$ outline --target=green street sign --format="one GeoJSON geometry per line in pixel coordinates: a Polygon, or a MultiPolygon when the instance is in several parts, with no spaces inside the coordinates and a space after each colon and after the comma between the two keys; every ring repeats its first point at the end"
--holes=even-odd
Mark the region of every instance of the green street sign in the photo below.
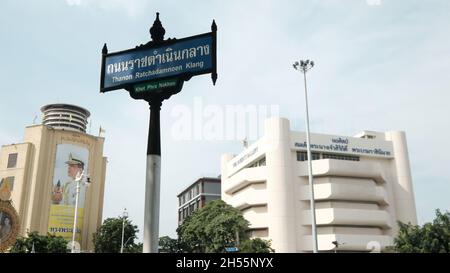
{"type": "Polygon", "coordinates": [[[134,91],[137,93],[141,93],[158,90],[162,90],[164,89],[176,87],[178,82],[178,79],[166,79],[168,80],[164,80],[149,82],[137,85],[134,86],[134,91]]]}

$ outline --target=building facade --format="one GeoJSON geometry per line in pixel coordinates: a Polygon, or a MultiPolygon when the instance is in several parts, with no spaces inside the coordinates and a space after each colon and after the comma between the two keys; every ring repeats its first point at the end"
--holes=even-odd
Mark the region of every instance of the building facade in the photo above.
{"type": "Polygon", "coordinates": [[[221,178],[205,177],[198,179],[179,194],[177,195],[178,201],[178,225],[182,224],[184,220],[196,210],[200,208],[204,207],[207,202],[221,198],[221,178]]]}
{"type": "Polygon", "coordinates": [[[103,155],[104,138],[86,134],[87,117],[91,114],[85,109],[74,105],[64,104],[51,104],[41,108],[43,115],[43,123],[26,127],[24,139],[22,143],[3,145],[0,152],[0,178],[4,181],[9,181],[11,186],[11,201],[18,213],[20,222],[19,235],[25,236],[28,231],[37,231],[43,235],[49,233],[62,236],[68,241],[72,241],[76,193],[76,184],[75,179],[84,173],[82,181],[91,183],[81,183],[81,189],[78,195],[78,217],[76,233],[76,240],[80,245],[81,250],[93,250],[92,235],[101,224],[102,218],[104,186],[107,159],[103,155]]]}
{"type": "MultiPolygon", "coordinates": [[[[397,221],[408,223],[417,224],[416,210],[405,133],[396,131],[382,133],[365,131],[353,137],[318,134],[311,134],[312,161],[318,242],[318,251],[382,251],[393,243],[393,239],[398,231],[397,221]]],[[[236,156],[229,154],[223,155],[221,163],[222,199],[226,202],[242,211],[244,216],[250,223],[250,236],[270,239],[276,252],[312,252],[312,239],[309,185],[305,133],[291,131],[289,121],[285,119],[274,118],[265,121],[265,135],[236,156]]]]}

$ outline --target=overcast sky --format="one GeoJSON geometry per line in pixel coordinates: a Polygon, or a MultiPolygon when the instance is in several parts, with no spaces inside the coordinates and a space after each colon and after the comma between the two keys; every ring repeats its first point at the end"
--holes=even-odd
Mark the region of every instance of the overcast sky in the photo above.
{"type": "MultiPolygon", "coordinates": [[[[108,158],[103,217],[116,217],[126,206],[132,219],[139,227],[142,241],[146,150],[149,113],[146,102],[131,99],[126,91],[120,90],[99,94],[101,48],[106,41],[110,52],[132,48],[151,39],[148,32],[158,10],[168,38],[181,38],[210,31],[211,22],[215,18],[218,28],[218,82],[213,86],[209,75],[198,76],[185,83],[183,91],[164,103],[161,114],[162,162],[160,235],[175,236],[177,223],[177,194],[198,177],[220,175],[220,154],[240,152],[242,146],[239,138],[210,140],[189,138],[180,140],[173,133],[173,124],[179,122],[176,109],[205,110],[209,105],[221,110],[238,105],[263,106],[277,106],[280,115],[291,120],[291,128],[304,131],[304,109],[302,78],[291,66],[295,60],[310,58],[317,63],[308,75],[311,128],[313,132],[352,136],[362,130],[405,130],[407,135],[419,223],[432,220],[435,208],[450,209],[450,149],[448,144],[450,131],[450,108],[448,104],[450,97],[450,0],[353,0],[249,1],[55,0],[40,1],[1,0],[0,5],[0,145],[23,141],[24,127],[32,124],[36,114],[40,120],[40,107],[46,104],[59,102],[79,105],[90,110],[92,134],[97,134],[99,125],[106,129],[104,153],[108,158]]],[[[200,112],[201,125],[208,121],[208,113],[200,112]]]]}

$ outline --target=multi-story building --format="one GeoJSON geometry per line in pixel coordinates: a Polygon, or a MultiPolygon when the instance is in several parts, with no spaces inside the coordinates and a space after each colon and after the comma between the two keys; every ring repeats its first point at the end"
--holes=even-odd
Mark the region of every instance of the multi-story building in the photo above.
{"type": "Polygon", "coordinates": [[[103,155],[104,138],[91,135],[86,133],[87,118],[91,115],[88,110],[74,105],[64,104],[50,104],[41,108],[43,115],[43,124],[27,126],[23,142],[2,146],[0,153],[0,177],[2,184],[8,182],[8,186],[11,193],[11,202],[18,213],[18,219],[19,235],[25,236],[27,232],[37,231],[43,235],[49,233],[62,236],[68,241],[72,240],[76,195],[76,185],[75,178],[82,178],[83,182],[91,181],[89,186],[85,183],[81,183],[81,189],[78,195],[78,212],[76,234],[76,241],[80,244],[81,250],[93,250],[92,235],[101,224],[102,218],[104,186],[107,159],[103,155]]]}
{"type": "Polygon", "coordinates": [[[192,184],[187,187],[187,188],[177,195],[178,199],[178,223],[179,225],[190,215],[196,210],[200,208],[204,207],[207,202],[221,198],[221,178],[206,177],[202,177],[197,180],[192,184]]]}
{"type": "MultiPolygon", "coordinates": [[[[353,137],[318,134],[311,134],[312,162],[318,243],[318,251],[354,251],[383,250],[392,243],[398,229],[397,221],[417,224],[415,204],[405,133],[399,131],[383,132],[373,132],[365,131],[353,137]],[[337,241],[338,249],[334,249],[337,241]]],[[[242,211],[244,216],[250,223],[250,236],[270,239],[276,252],[312,252],[312,231],[305,133],[290,131],[289,120],[274,118],[265,122],[265,135],[236,156],[228,154],[222,156],[221,174],[222,184],[222,199],[226,202],[242,211]]]]}

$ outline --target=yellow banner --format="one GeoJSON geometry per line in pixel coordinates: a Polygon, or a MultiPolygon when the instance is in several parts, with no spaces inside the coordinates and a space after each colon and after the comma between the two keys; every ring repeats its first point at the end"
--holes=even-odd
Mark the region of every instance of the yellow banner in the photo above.
{"type": "MultiPolygon", "coordinates": [[[[67,241],[72,241],[73,231],[74,217],[75,207],[67,205],[51,205],[50,210],[50,215],[49,219],[48,232],[57,236],[63,236],[67,241]]],[[[78,208],[76,237],[76,241],[81,244],[81,231],[83,227],[84,208],[78,208]]]]}

